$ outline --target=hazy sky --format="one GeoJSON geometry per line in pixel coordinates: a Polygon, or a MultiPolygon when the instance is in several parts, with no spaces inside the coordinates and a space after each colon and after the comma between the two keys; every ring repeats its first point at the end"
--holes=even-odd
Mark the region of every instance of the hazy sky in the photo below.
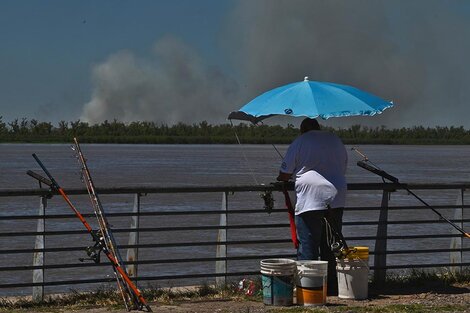
{"type": "Polygon", "coordinates": [[[214,123],[225,122],[229,112],[238,109],[252,98],[266,90],[308,77],[312,80],[329,81],[352,85],[394,102],[396,106],[380,116],[332,119],[327,122],[334,126],[347,126],[353,123],[375,126],[395,127],[420,125],[429,126],[470,126],[470,1],[464,0],[350,0],[245,0],[176,0],[130,1],[44,0],[40,1],[0,0],[0,114],[4,121],[25,117],[56,123],[61,120],[70,121],[80,119],[93,123],[116,118],[123,121],[144,120],[168,123],[197,123],[204,120],[214,123]]]}

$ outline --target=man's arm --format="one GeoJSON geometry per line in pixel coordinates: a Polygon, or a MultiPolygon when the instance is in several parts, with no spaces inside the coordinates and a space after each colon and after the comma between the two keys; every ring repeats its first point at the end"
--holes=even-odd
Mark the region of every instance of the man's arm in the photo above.
{"type": "Polygon", "coordinates": [[[290,180],[292,176],[292,173],[289,173],[279,172],[279,174],[277,178],[278,181],[286,181],[286,182],[290,180]]]}

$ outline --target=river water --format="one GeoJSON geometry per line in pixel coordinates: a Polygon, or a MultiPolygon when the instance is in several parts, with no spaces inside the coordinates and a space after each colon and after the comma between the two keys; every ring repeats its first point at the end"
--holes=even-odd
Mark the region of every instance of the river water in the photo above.
{"type": "MultiPolygon", "coordinates": [[[[127,187],[150,186],[157,187],[180,186],[200,186],[266,184],[273,182],[278,173],[280,158],[271,145],[146,145],[82,144],[96,187],[127,187]]],[[[365,145],[356,147],[368,156],[370,160],[405,183],[466,183],[470,181],[470,146],[414,146],[365,145]]],[[[36,153],[64,189],[83,188],[76,159],[68,144],[0,144],[0,190],[10,189],[37,188],[37,183],[24,173],[28,170],[41,171],[30,154],[36,153]]],[[[185,196],[165,195],[150,195],[142,198],[142,211],[220,209],[221,194],[190,194],[185,196]]],[[[140,249],[139,254],[140,259],[203,257],[215,257],[214,248],[190,248],[160,249],[140,249]]],[[[213,271],[213,264],[177,265],[149,265],[139,267],[139,275],[144,276],[177,274],[187,272],[195,273],[213,271]]],[[[38,197],[10,198],[0,198],[0,215],[38,214],[38,197]]],[[[86,269],[46,270],[46,279],[72,279],[101,278],[111,275],[109,267],[91,267],[86,269]]],[[[389,235],[408,235],[424,233],[451,234],[452,228],[447,224],[389,225],[389,235]]],[[[155,233],[141,233],[140,243],[214,240],[217,233],[213,231],[200,234],[196,240],[191,233],[159,235],[155,233]]],[[[195,225],[217,225],[218,217],[203,217],[196,220],[190,219],[146,218],[141,221],[141,227],[147,227],[195,225]]],[[[389,255],[387,264],[449,263],[449,252],[417,255],[389,255]]],[[[397,240],[389,242],[388,250],[407,249],[449,248],[450,238],[421,240],[397,240]]],[[[348,145],[349,161],[347,177],[349,183],[370,182],[382,182],[379,177],[356,166],[356,162],[361,159],[348,145]]],[[[369,192],[349,192],[346,206],[357,207],[380,206],[381,193],[369,192]]],[[[444,205],[455,204],[458,196],[458,191],[418,191],[419,195],[432,205],[444,205]]],[[[107,212],[120,212],[132,210],[133,195],[100,197],[107,212]]],[[[291,245],[279,245],[272,247],[251,247],[235,246],[229,248],[229,255],[257,253],[293,253],[291,245]]],[[[231,208],[262,208],[263,204],[258,194],[248,194],[233,195],[229,202],[231,208]]],[[[439,219],[431,210],[390,211],[388,220],[439,219]]],[[[77,246],[77,242],[86,245],[92,244],[86,236],[53,236],[47,238],[46,247],[77,246]]],[[[31,237],[0,237],[0,249],[33,248],[35,240],[31,237]]],[[[0,221],[1,232],[35,231],[37,221],[0,221]]],[[[0,267],[32,264],[32,254],[0,254],[0,267]]],[[[76,263],[78,258],[83,256],[84,252],[46,253],[46,264],[63,263],[76,263]]],[[[31,271],[1,272],[0,284],[31,281],[31,271]]],[[[76,220],[65,219],[47,221],[45,230],[83,229],[82,225],[76,220]]],[[[344,221],[377,221],[379,212],[357,211],[345,212],[344,221]]],[[[349,226],[344,228],[344,236],[375,235],[376,226],[349,226]]],[[[244,238],[259,239],[277,235],[265,231],[247,232],[229,232],[229,240],[244,238]]],[[[392,193],[390,205],[419,205],[416,200],[404,192],[392,193]]],[[[49,202],[47,213],[72,213],[57,196],[49,202]]],[[[286,222],[286,216],[262,214],[256,218],[269,223],[286,222]]],[[[228,266],[233,270],[256,270],[257,262],[241,262],[228,266]]],[[[73,202],[83,209],[83,213],[91,213],[86,197],[77,197],[73,202]]],[[[19,294],[29,294],[31,290],[11,289],[0,289],[0,295],[19,294]]],[[[129,219],[111,220],[113,227],[129,227],[129,219]]],[[[127,234],[115,234],[119,244],[127,244],[127,234]]],[[[284,202],[279,195],[275,195],[275,206],[281,208],[284,202]]],[[[250,222],[241,216],[232,218],[231,222],[242,223],[250,222]]],[[[441,214],[453,218],[454,210],[442,209],[441,214]]],[[[350,245],[367,245],[373,248],[373,242],[349,242],[350,245]]],[[[68,286],[48,288],[50,292],[68,290],[68,286]]],[[[287,150],[287,145],[278,145],[278,150],[283,154],[287,150]]],[[[467,260],[470,256],[467,252],[464,256],[467,260]]]]}

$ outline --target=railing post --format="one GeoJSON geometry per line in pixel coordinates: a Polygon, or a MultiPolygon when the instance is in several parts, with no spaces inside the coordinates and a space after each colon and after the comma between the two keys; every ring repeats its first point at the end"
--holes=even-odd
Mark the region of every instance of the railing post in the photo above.
{"type": "MultiPolygon", "coordinates": [[[[463,245],[463,240],[462,235],[458,237],[454,237],[451,239],[450,248],[453,249],[460,249],[460,251],[454,251],[450,252],[450,263],[455,264],[459,264],[463,263],[463,253],[462,249],[463,245]]],[[[463,216],[464,194],[465,189],[461,189],[460,193],[457,198],[456,205],[461,205],[461,207],[455,209],[454,214],[454,220],[460,220],[460,222],[455,221],[457,225],[461,228],[463,228],[463,221],[462,223],[463,216]]],[[[461,265],[459,266],[454,266],[450,267],[450,270],[455,273],[459,272],[463,269],[461,265]]],[[[456,234],[461,235],[461,233],[452,227],[452,234],[456,234]]]]}
{"type": "MultiPolygon", "coordinates": [[[[45,232],[45,210],[47,206],[47,196],[40,196],[39,218],[37,224],[37,232],[45,232]]],[[[33,301],[39,302],[44,300],[44,286],[42,285],[40,286],[33,286],[32,297],[33,301]]],[[[39,269],[33,269],[33,283],[44,283],[44,267],[39,269]]],[[[33,266],[44,266],[44,252],[35,252],[33,255],[33,266]]],[[[45,238],[43,234],[41,234],[36,236],[35,243],[35,249],[44,249],[45,245],[45,238]]]]}
{"type": "Polygon", "coordinates": [[[381,206],[379,218],[379,223],[377,229],[377,238],[374,249],[375,253],[374,260],[374,267],[377,267],[374,271],[374,279],[376,283],[381,283],[385,282],[386,275],[386,271],[385,267],[387,263],[387,257],[386,253],[387,249],[387,238],[388,231],[387,227],[388,217],[388,203],[390,192],[384,189],[383,191],[381,206]]]}
{"type": "MultiPolygon", "coordinates": [[[[223,242],[223,244],[217,245],[216,258],[226,258],[227,254],[227,247],[225,243],[227,239],[227,229],[225,228],[227,225],[227,218],[228,200],[227,202],[228,193],[224,191],[222,199],[221,211],[219,225],[221,227],[218,232],[217,242],[223,242]]],[[[224,276],[216,276],[216,286],[220,287],[224,287],[226,284],[226,278],[225,274],[227,273],[227,260],[216,261],[216,274],[224,274],[224,276]]]]}
{"type": "MultiPolygon", "coordinates": [[[[133,210],[134,215],[131,218],[131,230],[136,230],[129,233],[129,238],[128,245],[139,245],[139,234],[140,212],[140,194],[136,193],[134,197],[134,201],[133,210]]],[[[138,248],[134,247],[127,250],[127,262],[138,262],[138,248]]],[[[138,274],[138,264],[129,264],[127,267],[128,274],[132,279],[132,277],[136,278],[138,274]]],[[[135,283],[137,284],[137,280],[135,283]]]]}

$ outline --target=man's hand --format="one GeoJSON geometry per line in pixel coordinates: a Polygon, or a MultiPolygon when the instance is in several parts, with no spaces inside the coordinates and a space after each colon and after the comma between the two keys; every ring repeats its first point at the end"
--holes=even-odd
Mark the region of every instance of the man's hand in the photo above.
{"type": "Polygon", "coordinates": [[[287,173],[279,172],[279,174],[277,178],[277,181],[286,181],[286,182],[290,180],[292,175],[292,173],[287,173]]]}

